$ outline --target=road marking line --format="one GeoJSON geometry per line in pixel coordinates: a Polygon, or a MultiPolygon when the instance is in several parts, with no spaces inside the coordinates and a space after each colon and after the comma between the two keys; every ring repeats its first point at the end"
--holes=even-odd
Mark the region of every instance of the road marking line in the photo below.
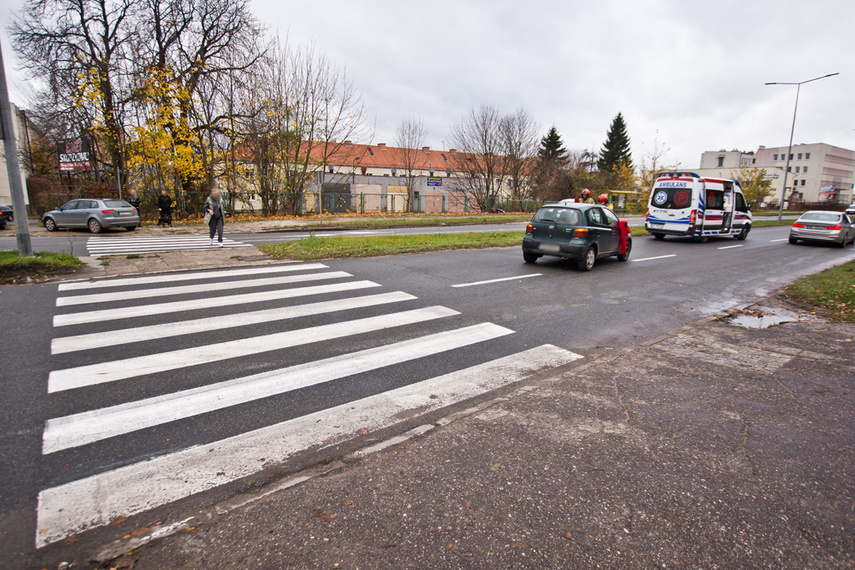
{"type": "Polygon", "coordinates": [[[210,271],[180,274],[161,274],[153,276],[130,278],[124,278],[96,281],[88,281],[59,284],[58,291],[83,290],[127,286],[138,286],[164,282],[172,282],[247,276],[274,273],[308,270],[328,269],[326,265],[318,263],[310,264],[298,264],[283,266],[270,266],[220,271],[210,271]]]}
{"type": "Polygon", "coordinates": [[[512,277],[501,278],[489,280],[468,283],[458,284],[452,285],[453,288],[461,288],[482,285],[517,280],[540,276],[543,274],[540,273],[536,273],[532,274],[528,274],[520,276],[512,277]]]}
{"type": "Polygon", "coordinates": [[[322,294],[343,292],[369,288],[380,287],[377,283],[363,280],[325,285],[301,287],[262,292],[220,296],[136,306],[71,313],[54,316],[53,327],[67,326],[121,319],[125,319],[179,312],[192,311],[279,300],[322,294]]]}
{"type": "Polygon", "coordinates": [[[738,248],[744,247],[744,244],[740,244],[738,245],[734,245],[728,246],[720,247],[716,248],[720,250],[725,250],[729,249],[738,248]]]}
{"type": "Polygon", "coordinates": [[[770,240],[771,243],[787,241],[790,239],[788,238],[780,238],[782,239],[778,239],[770,240]]]}
{"type": "Polygon", "coordinates": [[[218,291],[289,284],[314,281],[352,277],[349,273],[338,271],[337,272],[315,273],[309,274],[230,281],[135,290],[123,292],[117,292],[99,293],[66,297],[58,297],[56,301],[56,307],[101,303],[158,297],[200,293],[209,294],[218,291]]]}
{"type": "Polygon", "coordinates": [[[237,327],[280,321],[302,317],[356,309],[418,299],[402,291],[382,294],[329,301],[235,314],[231,314],[226,318],[218,316],[146,326],[64,337],[54,338],[51,345],[51,354],[58,354],[147,341],[237,327]]]}
{"type": "Polygon", "coordinates": [[[190,417],[386,367],[418,359],[512,334],[511,330],[487,323],[455,330],[448,331],[316,361],[178,392],[48,420],[43,434],[43,455],[190,417]]]}
{"type": "Polygon", "coordinates": [[[459,315],[457,311],[440,306],[433,306],[425,308],[406,311],[253,337],[248,337],[220,343],[177,350],[52,371],[49,375],[48,393],[54,393],[167,371],[202,365],[220,361],[336,339],[459,315]]]}
{"type": "Polygon", "coordinates": [[[666,255],[651,257],[643,258],[630,260],[630,261],[635,262],[641,262],[655,260],[670,258],[676,257],[676,254],[668,254],[670,255],[666,255]]]}
{"type": "Polygon", "coordinates": [[[401,417],[414,410],[422,414],[446,407],[507,385],[521,381],[532,374],[579,360],[580,355],[549,345],[544,345],[526,351],[286,421],[212,443],[208,443],[122,467],[41,491],[38,498],[37,526],[35,539],[37,549],[83,529],[106,525],[116,516],[130,516],[236,480],[257,472],[263,467],[258,460],[260,452],[270,465],[283,462],[295,453],[328,442],[353,437],[362,429],[374,431],[400,423],[401,417]]]}

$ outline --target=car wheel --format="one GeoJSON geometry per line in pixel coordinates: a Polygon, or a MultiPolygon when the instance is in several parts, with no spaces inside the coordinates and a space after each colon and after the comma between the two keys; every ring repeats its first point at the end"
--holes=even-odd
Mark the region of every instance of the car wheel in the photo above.
{"type": "Polygon", "coordinates": [[[97,219],[93,218],[88,221],[88,228],[91,233],[96,234],[100,233],[102,230],[102,225],[97,219]]]}
{"type": "Polygon", "coordinates": [[[596,262],[596,250],[592,245],[586,252],[582,259],[578,260],[578,266],[580,270],[585,271],[590,271],[593,269],[596,262]]]}
{"type": "Polygon", "coordinates": [[[630,238],[627,242],[627,247],[625,253],[616,255],[619,262],[625,262],[629,260],[632,248],[632,241],[630,238]]]}
{"type": "Polygon", "coordinates": [[[740,241],[745,241],[747,238],[751,228],[749,225],[745,225],[735,239],[739,240],[740,241]]]}
{"type": "Polygon", "coordinates": [[[699,238],[699,242],[702,243],[707,243],[710,241],[710,237],[708,236],[702,236],[699,238]]]}
{"type": "Polygon", "coordinates": [[[844,237],[842,241],[836,244],[837,246],[837,247],[841,248],[841,249],[846,247],[847,243],[847,241],[845,237],[844,237]]]}
{"type": "Polygon", "coordinates": [[[657,240],[664,240],[666,236],[664,234],[656,233],[652,233],[653,237],[657,240]]]}
{"type": "Polygon", "coordinates": [[[138,226],[127,226],[125,229],[128,231],[134,231],[136,230],[138,226]]]}
{"type": "Polygon", "coordinates": [[[525,263],[532,264],[536,263],[537,259],[539,259],[540,256],[536,254],[529,252],[523,252],[523,256],[525,263]]]}
{"type": "Polygon", "coordinates": [[[51,232],[56,231],[57,227],[57,225],[55,221],[51,218],[46,218],[44,221],[44,227],[45,227],[47,231],[51,232]]]}
{"type": "Polygon", "coordinates": [[[799,240],[798,239],[793,237],[789,237],[789,243],[792,244],[798,244],[799,240]]]}

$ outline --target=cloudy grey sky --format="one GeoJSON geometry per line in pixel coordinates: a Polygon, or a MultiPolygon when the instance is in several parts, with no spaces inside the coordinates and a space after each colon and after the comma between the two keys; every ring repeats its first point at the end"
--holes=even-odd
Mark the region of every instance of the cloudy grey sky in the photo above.
{"type": "MultiPolygon", "coordinates": [[[[420,115],[428,126],[432,147],[448,146],[450,127],[470,106],[488,102],[507,112],[524,106],[544,129],[555,123],[569,149],[600,148],[612,116],[621,111],[627,120],[636,164],[651,152],[655,140],[669,149],[666,161],[697,168],[702,150],[725,148],[753,149],[787,144],[796,88],[763,86],[766,81],[798,81],[834,72],[842,75],[803,87],[794,142],[824,142],[855,149],[855,3],[850,0],[610,0],[595,2],[544,0],[436,0],[430,3],[398,0],[340,0],[292,1],[252,0],[259,19],[274,33],[289,36],[292,43],[312,42],[346,69],[363,93],[367,109],[376,126],[375,142],[393,143],[395,127],[405,116],[420,115]]],[[[14,100],[24,103],[26,88],[21,70],[8,69],[14,100]]],[[[0,17],[4,21],[21,0],[0,0],[0,17]]],[[[3,46],[9,68],[17,67],[4,29],[3,46]]]]}

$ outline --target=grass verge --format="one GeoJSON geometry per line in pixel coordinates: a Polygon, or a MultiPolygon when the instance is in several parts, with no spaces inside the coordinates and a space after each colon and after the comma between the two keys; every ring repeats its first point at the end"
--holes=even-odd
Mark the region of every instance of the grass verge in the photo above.
{"type": "Polygon", "coordinates": [[[13,251],[0,251],[0,283],[14,283],[26,281],[28,277],[35,280],[39,280],[49,276],[72,272],[84,264],[75,256],[63,253],[40,252],[31,257],[24,257],[13,251]]]}
{"type": "Polygon", "coordinates": [[[337,221],[335,219],[322,225],[315,223],[311,223],[297,227],[288,227],[289,230],[300,231],[342,229],[378,229],[424,227],[432,227],[470,225],[482,225],[526,222],[531,219],[531,215],[519,215],[515,216],[501,215],[491,216],[444,217],[434,218],[400,218],[372,219],[337,221]]]}
{"type": "Polygon", "coordinates": [[[523,236],[522,232],[489,232],[481,233],[405,235],[401,236],[338,237],[322,238],[312,237],[295,241],[267,244],[256,246],[262,251],[273,256],[291,259],[308,260],[334,258],[368,257],[397,254],[459,249],[517,246],[521,245],[523,236]]]}
{"type": "Polygon", "coordinates": [[[855,260],[844,264],[801,279],[784,289],[790,297],[815,306],[823,310],[829,318],[836,321],[855,322],[855,260]]]}

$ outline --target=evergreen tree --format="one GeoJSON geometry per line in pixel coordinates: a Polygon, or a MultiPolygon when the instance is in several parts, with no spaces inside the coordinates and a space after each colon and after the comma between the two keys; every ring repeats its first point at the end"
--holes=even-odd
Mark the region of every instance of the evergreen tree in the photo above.
{"type": "Polygon", "coordinates": [[[540,148],[537,154],[541,160],[562,160],[567,158],[567,150],[563,147],[563,142],[555,126],[552,126],[546,135],[541,139],[540,148]]]}
{"type": "Polygon", "coordinates": [[[633,167],[631,155],[630,140],[628,135],[625,121],[621,113],[619,113],[613,120],[607,134],[607,139],[600,152],[597,164],[599,170],[606,172],[615,172],[618,166],[622,164],[631,169],[633,167]]]}

